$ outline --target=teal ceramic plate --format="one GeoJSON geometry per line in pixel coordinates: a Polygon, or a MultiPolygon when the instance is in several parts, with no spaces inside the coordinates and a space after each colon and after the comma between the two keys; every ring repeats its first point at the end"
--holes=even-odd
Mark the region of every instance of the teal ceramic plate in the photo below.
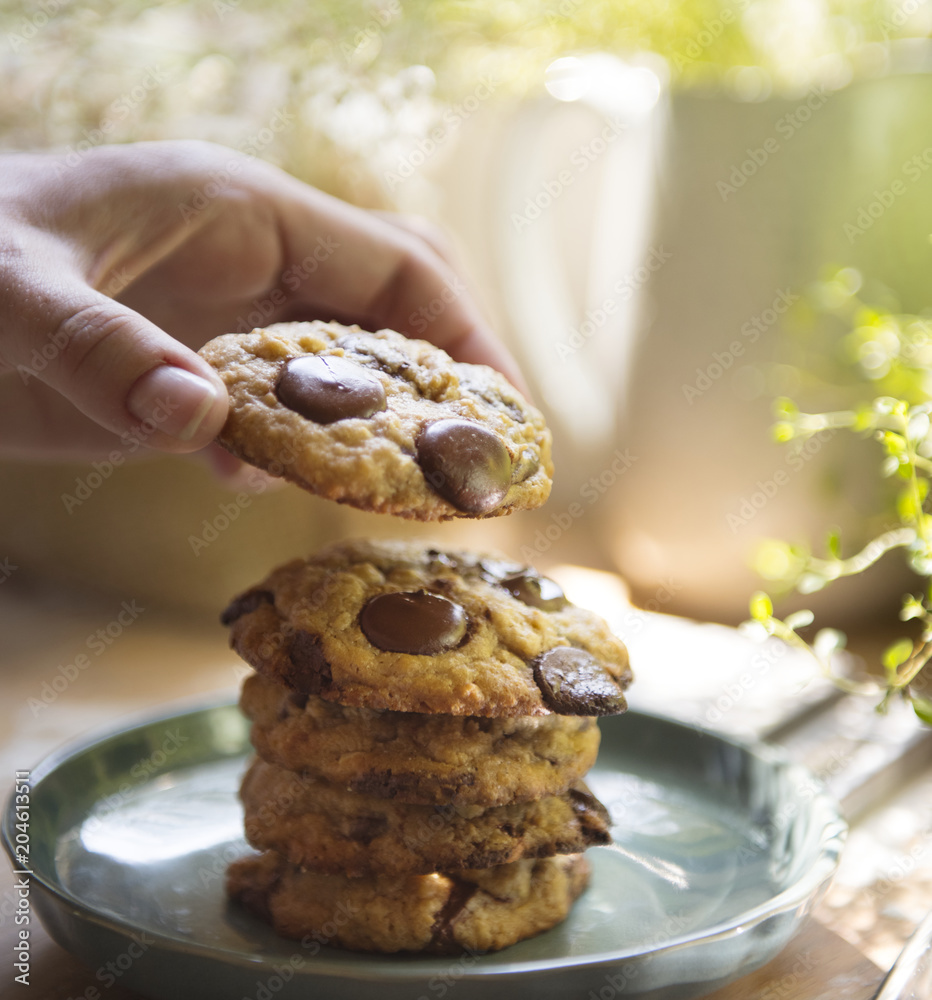
{"type": "MultiPolygon", "coordinates": [[[[589,887],[562,926],[496,954],[455,958],[363,955],[280,939],[258,921],[224,900],[223,873],[227,861],[246,850],[236,789],[249,752],[247,725],[233,704],[221,703],[141,720],[60,751],[32,771],[31,840],[34,908],[53,939],[96,971],[118,970],[120,983],[156,1000],[294,1000],[311,996],[325,1000],[509,1000],[519,997],[611,1000],[620,994],[667,1000],[696,998],[766,962],[782,949],[825,888],[836,867],[845,828],[836,807],[807,772],[767,747],[746,747],[692,727],[637,712],[603,721],[603,747],[589,783],[613,813],[615,845],[589,851],[594,873],[589,887]]],[[[3,840],[10,853],[15,836],[10,805],[3,816],[3,840]]]]}

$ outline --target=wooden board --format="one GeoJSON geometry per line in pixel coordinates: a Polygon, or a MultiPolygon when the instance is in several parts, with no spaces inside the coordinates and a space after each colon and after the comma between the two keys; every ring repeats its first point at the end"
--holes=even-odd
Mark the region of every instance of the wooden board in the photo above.
{"type": "Polygon", "coordinates": [[[810,920],[784,951],[771,962],[757,971],[707,996],[702,1000],[872,1000],[885,974],[852,945],[814,920],[810,920]]]}

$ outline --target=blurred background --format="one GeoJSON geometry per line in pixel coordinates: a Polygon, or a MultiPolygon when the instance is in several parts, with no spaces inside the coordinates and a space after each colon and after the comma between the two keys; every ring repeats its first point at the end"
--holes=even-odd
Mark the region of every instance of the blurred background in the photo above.
{"type": "MultiPolygon", "coordinates": [[[[291,486],[240,501],[194,461],[162,457],[132,462],[103,477],[92,465],[0,464],[0,549],[21,579],[57,583],[208,617],[274,565],[342,534],[426,534],[450,544],[494,546],[538,564],[573,563],[622,573],[640,605],[727,623],[746,618],[748,596],[760,583],[750,563],[761,538],[816,539],[836,525],[852,548],[882,527],[889,500],[877,472],[881,457],[873,443],[829,433],[795,454],[771,442],[772,400],[783,394],[822,410],[847,403],[835,374],[851,362],[823,328],[817,306],[872,283],[897,307],[920,315],[929,304],[932,216],[932,5],[924,0],[670,0],[664,3],[521,0],[484,5],[418,0],[374,2],[222,0],[176,3],[42,1],[28,5],[1,0],[0,10],[0,148],[64,150],[75,156],[102,142],[193,137],[221,142],[279,165],[307,182],[362,206],[423,214],[447,230],[490,322],[518,356],[554,431],[557,472],[553,497],[541,511],[488,522],[421,527],[322,503],[291,486]]],[[[894,610],[910,580],[887,559],[871,573],[805,600],[841,626],[894,610]]]]}

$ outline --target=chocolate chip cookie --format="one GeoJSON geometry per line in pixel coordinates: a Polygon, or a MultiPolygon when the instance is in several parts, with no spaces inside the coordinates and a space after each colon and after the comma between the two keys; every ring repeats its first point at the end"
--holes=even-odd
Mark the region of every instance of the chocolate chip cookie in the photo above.
{"type": "Polygon", "coordinates": [[[405,804],[389,799],[359,794],[261,761],[255,760],[244,777],[241,788],[247,841],[258,850],[273,849],[289,861],[311,871],[352,876],[419,874],[497,866],[525,859],[580,852],[591,846],[609,844],[611,820],[606,809],[580,781],[561,795],[495,807],[441,805],[433,806],[405,804]]]}
{"type": "Polygon", "coordinates": [[[385,875],[362,878],[312,873],[293,865],[273,852],[234,861],[227,872],[227,892],[269,923],[282,936],[297,939],[307,938],[353,950],[385,952],[407,951],[446,954],[495,951],[542,932],[563,920],[587,883],[589,868],[583,855],[561,855],[539,860],[526,860],[490,869],[402,876],[385,875]]]}
{"type": "Polygon", "coordinates": [[[532,568],[491,556],[442,550],[404,542],[358,541],[335,544],[305,560],[297,560],[278,568],[262,583],[234,599],[221,618],[231,629],[231,642],[237,653],[258,671],[298,692],[349,706],[391,711],[495,717],[556,714],[591,716],[621,713],[627,707],[623,691],[632,679],[626,647],[597,615],[569,603],[556,583],[540,576],[532,568]]]}
{"type": "Polygon", "coordinates": [[[217,440],[233,454],[321,496],[368,510],[422,520],[494,516],[540,506],[549,494],[552,479],[551,438],[540,413],[528,404],[501,374],[488,367],[455,362],[445,352],[422,340],[413,340],[387,329],[373,334],[334,323],[281,323],[243,335],[223,335],[205,344],[199,352],[217,371],[231,395],[229,417],[217,440]]]}
{"type": "Polygon", "coordinates": [[[251,741],[260,757],[287,769],[304,772],[354,791],[409,803],[495,806],[564,792],[594,764],[601,736],[595,718],[581,716],[489,717],[429,715],[345,707],[311,695],[299,694],[260,674],[253,674],[245,680],[239,707],[252,722],[251,741]]]}

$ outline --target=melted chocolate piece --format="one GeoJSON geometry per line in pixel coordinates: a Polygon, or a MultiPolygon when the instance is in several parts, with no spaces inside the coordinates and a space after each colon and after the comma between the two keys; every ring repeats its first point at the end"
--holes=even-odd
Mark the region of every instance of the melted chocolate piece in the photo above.
{"type": "Polygon", "coordinates": [[[485,559],[480,562],[480,571],[485,581],[501,586],[516,598],[526,604],[548,612],[560,610],[568,604],[561,587],[554,581],[539,574],[532,568],[501,560],[485,559]]]}
{"type": "Polygon", "coordinates": [[[380,595],[369,600],[361,612],[360,623],[362,631],[373,645],[382,650],[420,655],[433,655],[458,646],[466,635],[468,617],[462,607],[444,597],[421,590],[416,592],[399,592],[380,595]]]}
{"type": "Polygon", "coordinates": [[[515,597],[527,605],[549,612],[560,611],[568,602],[560,586],[553,580],[540,576],[532,571],[503,578],[499,584],[515,597]]]}
{"type": "Polygon", "coordinates": [[[620,714],[627,706],[622,689],[601,663],[584,650],[560,645],[543,653],[532,662],[534,677],[545,704],[556,714],[593,716],[620,714]]]}
{"type": "Polygon", "coordinates": [[[253,590],[237,596],[220,615],[220,622],[224,625],[230,625],[242,616],[255,610],[264,603],[274,604],[274,595],[268,590],[253,590]]]}
{"type": "Polygon", "coordinates": [[[446,877],[450,879],[452,883],[450,893],[446,901],[437,914],[431,929],[431,938],[430,947],[445,949],[457,946],[452,932],[454,923],[478,889],[477,885],[462,881],[448,874],[446,877]]]}
{"type": "Polygon", "coordinates": [[[305,631],[296,631],[291,640],[288,653],[293,668],[281,677],[293,689],[304,694],[316,695],[330,687],[332,680],[331,668],[324,656],[317,637],[305,631]]]}
{"type": "Polygon", "coordinates": [[[385,833],[388,828],[388,819],[384,816],[360,816],[352,819],[347,834],[349,838],[367,845],[377,837],[385,833]]]}
{"type": "Polygon", "coordinates": [[[540,468],[540,460],[536,451],[526,448],[521,452],[516,461],[512,479],[513,482],[520,483],[525,481],[538,472],[540,468]]]}
{"type": "Polygon", "coordinates": [[[462,512],[472,514],[487,514],[502,504],[511,483],[512,465],[507,448],[499,435],[478,423],[454,418],[435,421],[424,428],[417,439],[417,461],[432,489],[462,512]]]}
{"type": "Polygon", "coordinates": [[[577,816],[581,830],[586,837],[588,844],[607,844],[611,842],[610,830],[612,823],[611,817],[606,807],[584,785],[578,785],[569,790],[574,812],[577,816]]]}
{"type": "Polygon", "coordinates": [[[482,577],[489,583],[498,584],[504,579],[519,573],[530,571],[526,565],[519,563],[500,559],[484,558],[478,564],[482,577]]]}
{"type": "Polygon", "coordinates": [[[366,334],[349,334],[340,338],[335,342],[336,346],[348,351],[370,357],[377,362],[379,368],[389,374],[396,377],[405,378],[416,370],[417,366],[407,355],[386,341],[366,334]]]}
{"type": "Polygon", "coordinates": [[[433,549],[428,549],[427,554],[430,560],[430,564],[431,569],[442,568],[450,569],[457,572],[461,570],[460,564],[456,558],[448,553],[433,549]]]}
{"type": "Polygon", "coordinates": [[[324,425],[348,418],[367,418],[386,407],[385,391],[379,378],[363,366],[345,357],[334,355],[311,355],[291,359],[285,365],[276,386],[276,395],[282,404],[310,420],[324,425]]]}

